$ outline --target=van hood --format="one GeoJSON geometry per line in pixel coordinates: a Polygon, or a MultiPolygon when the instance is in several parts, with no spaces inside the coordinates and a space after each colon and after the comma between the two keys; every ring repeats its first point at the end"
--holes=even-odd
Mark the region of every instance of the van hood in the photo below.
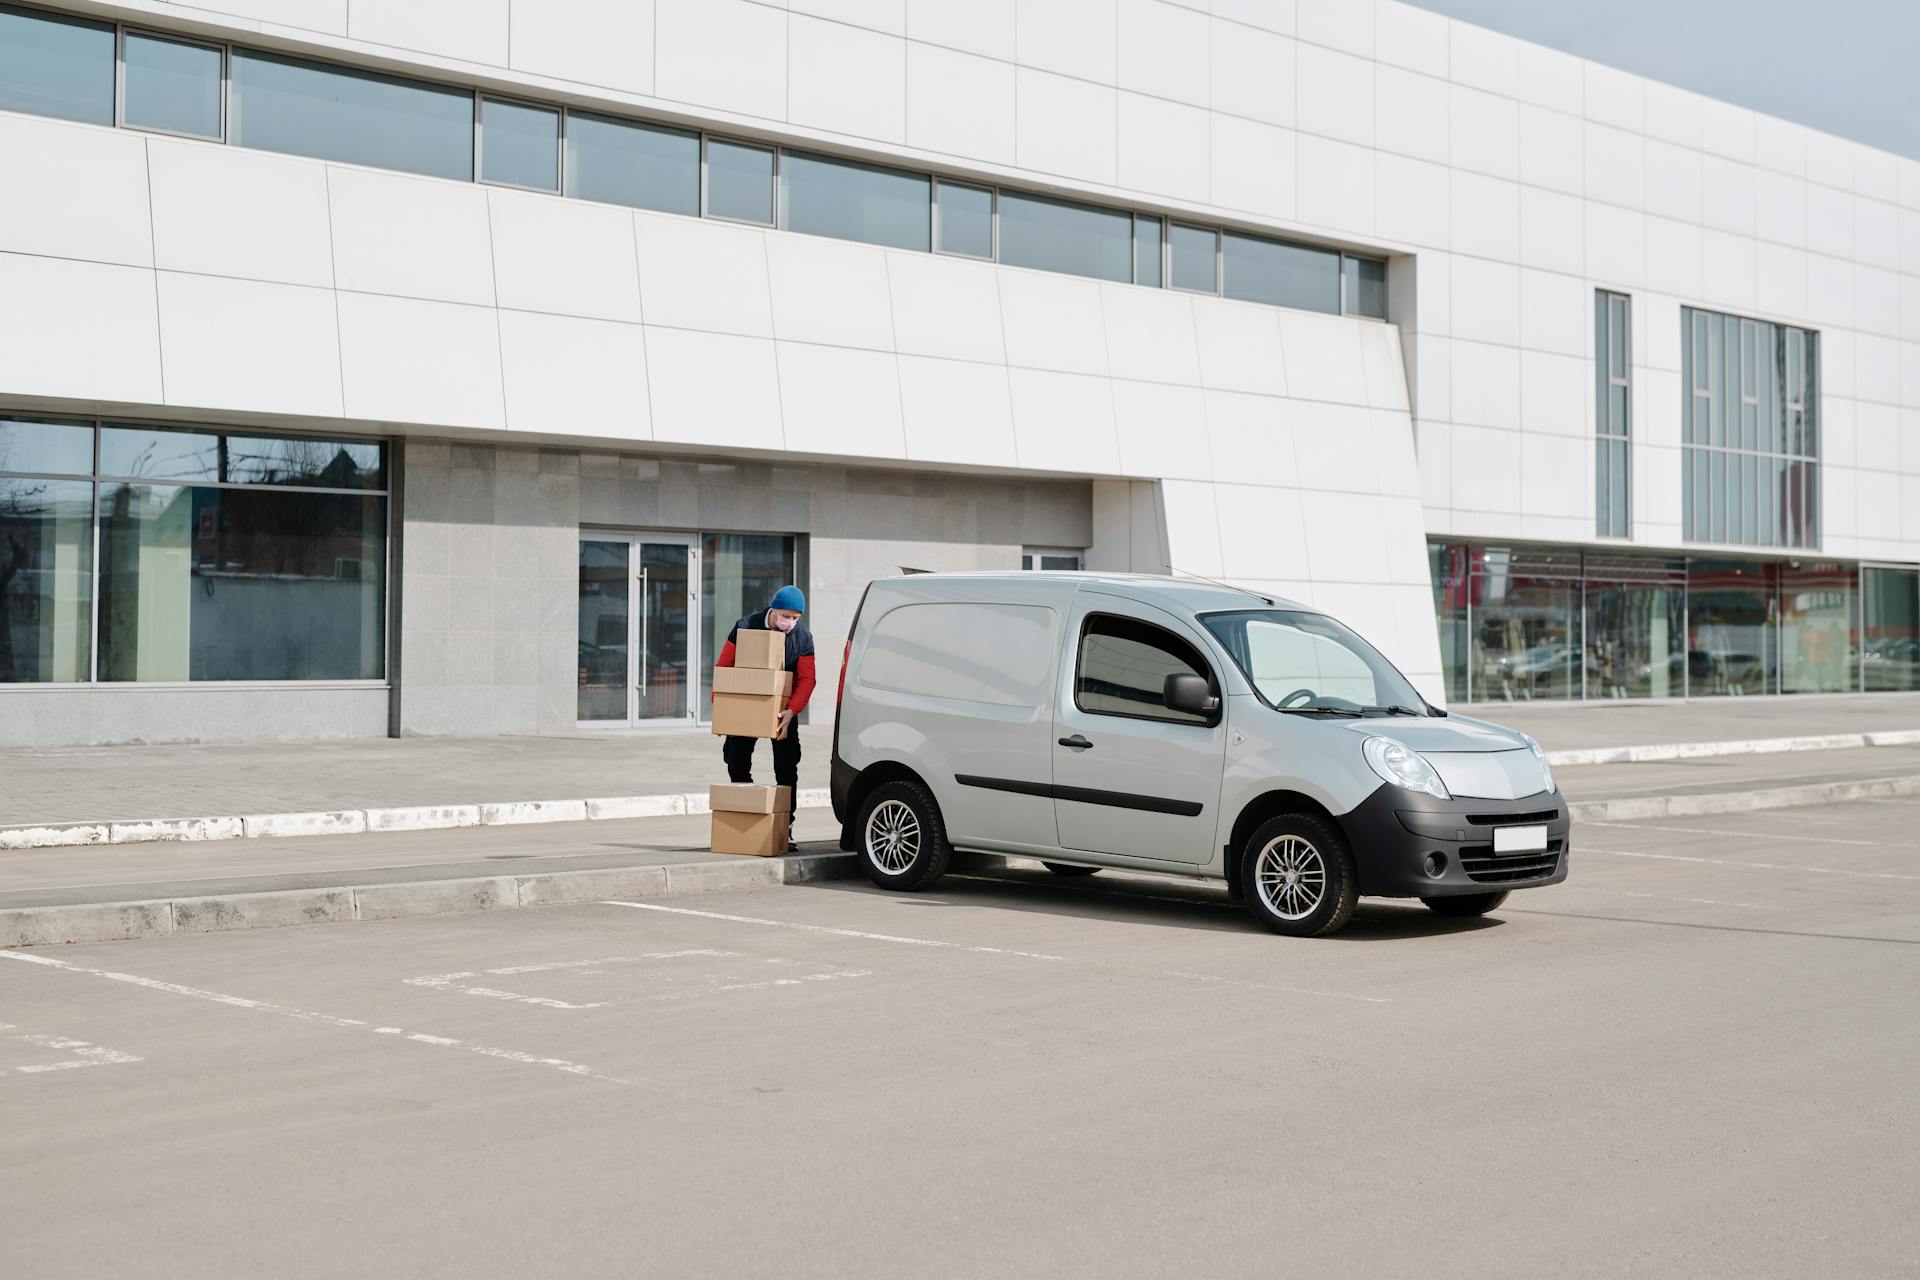
{"type": "Polygon", "coordinates": [[[1520,734],[1493,724],[1458,717],[1436,718],[1387,717],[1341,721],[1341,727],[1363,736],[1382,736],[1396,739],[1425,758],[1439,774],[1450,793],[1457,798],[1516,800],[1548,790],[1546,774],[1520,734]]]}
{"type": "Polygon", "coordinates": [[[1445,718],[1429,717],[1387,717],[1338,720],[1340,727],[1362,735],[1392,737],[1418,753],[1472,753],[1526,750],[1526,743],[1517,733],[1485,722],[1450,716],[1445,718]]]}

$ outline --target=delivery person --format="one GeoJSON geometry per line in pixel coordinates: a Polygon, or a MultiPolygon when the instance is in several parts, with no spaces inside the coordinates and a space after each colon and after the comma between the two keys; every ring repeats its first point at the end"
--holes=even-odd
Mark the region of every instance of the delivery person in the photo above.
{"type": "MultiPolygon", "coordinates": [[[[785,670],[794,673],[793,688],[786,708],[781,711],[771,746],[776,784],[790,788],[790,804],[797,810],[799,760],[801,753],[796,717],[806,706],[816,683],[814,642],[810,631],[799,623],[805,608],[804,595],[796,585],[785,585],[774,594],[767,608],[737,620],[718,656],[716,667],[735,666],[735,639],[740,630],[777,630],[785,633],[785,670]]],[[[755,741],[753,737],[728,735],[723,740],[723,755],[731,783],[750,784],[755,741]]],[[[790,836],[789,852],[798,850],[790,836]]]]}

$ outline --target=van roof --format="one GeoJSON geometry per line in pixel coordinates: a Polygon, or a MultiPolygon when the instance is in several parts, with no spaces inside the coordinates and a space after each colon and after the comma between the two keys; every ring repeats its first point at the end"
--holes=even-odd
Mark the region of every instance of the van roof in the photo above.
{"type": "Polygon", "coordinates": [[[1069,581],[1081,585],[1104,587],[1118,594],[1145,601],[1172,604],[1193,613],[1262,607],[1260,598],[1271,600],[1274,607],[1319,612],[1299,602],[1271,593],[1238,588],[1191,577],[1088,571],[1010,571],[959,572],[904,575],[890,580],[918,584],[949,580],[970,582],[1001,581],[1031,584],[1039,579],[1051,582],[1069,581]]]}

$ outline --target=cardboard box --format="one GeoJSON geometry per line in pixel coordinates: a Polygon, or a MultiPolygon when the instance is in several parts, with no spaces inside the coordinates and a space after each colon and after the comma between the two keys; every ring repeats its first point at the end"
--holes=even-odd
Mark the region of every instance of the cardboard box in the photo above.
{"type": "Polygon", "coordinates": [[[710,810],[758,814],[791,812],[792,806],[791,789],[783,785],[729,784],[710,784],[709,795],[710,810]]]}
{"type": "Polygon", "coordinates": [[[788,696],[781,694],[733,694],[716,692],[711,703],[711,732],[719,736],[737,736],[771,739],[777,730],[779,714],[786,704],[788,696]]]}
{"type": "Polygon", "coordinates": [[[736,667],[714,667],[710,691],[716,694],[780,695],[784,700],[792,694],[793,674],[786,671],[736,667]]]}
{"type": "Polygon", "coordinates": [[[760,856],[777,856],[786,852],[790,842],[790,815],[784,807],[773,813],[757,813],[717,810],[712,813],[710,847],[714,853],[760,856]]]}
{"type": "Polygon", "coordinates": [[[770,670],[781,670],[785,668],[786,653],[785,649],[786,633],[773,630],[743,630],[735,633],[735,666],[743,668],[754,668],[770,670]]]}

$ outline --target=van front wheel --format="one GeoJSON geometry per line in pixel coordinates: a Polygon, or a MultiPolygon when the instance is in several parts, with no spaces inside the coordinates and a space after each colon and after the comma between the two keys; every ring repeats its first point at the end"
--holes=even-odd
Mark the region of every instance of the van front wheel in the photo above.
{"type": "Polygon", "coordinates": [[[931,795],[919,783],[902,780],[883,784],[872,793],[863,809],[859,824],[858,854],[863,871],[879,887],[899,891],[913,891],[931,886],[946,870],[952,853],[939,812],[931,795]]]}
{"type": "Polygon", "coordinates": [[[1240,864],[1240,878],[1246,905],[1257,921],[1273,932],[1296,938],[1329,935],[1348,923],[1357,901],[1357,874],[1343,835],[1329,820],[1313,814],[1287,814],[1264,822],[1247,841],[1240,864]]]}

